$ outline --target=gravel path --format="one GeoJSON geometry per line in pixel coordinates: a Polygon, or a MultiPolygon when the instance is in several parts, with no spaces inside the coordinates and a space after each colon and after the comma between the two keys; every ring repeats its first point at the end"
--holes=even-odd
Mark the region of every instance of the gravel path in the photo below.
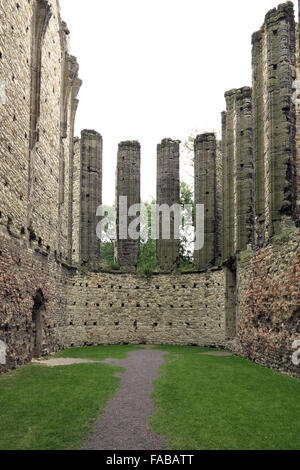
{"type": "Polygon", "coordinates": [[[86,450],[162,450],[166,447],[166,443],[165,439],[158,436],[151,431],[148,424],[148,418],[156,412],[150,395],[153,390],[153,383],[159,376],[159,368],[163,363],[166,352],[155,350],[147,349],[143,350],[132,351],[126,359],[118,360],[106,361],[127,369],[126,372],[118,375],[121,377],[121,384],[119,390],[116,395],[109,401],[103,414],[100,415],[96,423],[96,431],[92,434],[84,448],[86,450]]]}

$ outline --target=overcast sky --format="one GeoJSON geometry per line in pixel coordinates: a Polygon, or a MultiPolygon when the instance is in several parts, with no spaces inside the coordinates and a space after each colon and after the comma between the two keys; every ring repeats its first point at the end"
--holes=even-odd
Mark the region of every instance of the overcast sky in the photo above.
{"type": "MultiPolygon", "coordinates": [[[[274,0],[213,0],[209,1],[199,0],[60,0],[62,17],[67,23],[71,32],[71,53],[78,58],[83,86],[79,95],[80,102],[76,122],[76,135],[84,128],[96,129],[103,136],[104,144],[103,166],[104,174],[103,188],[104,204],[114,202],[114,189],[116,156],[118,143],[123,140],[139,140],[142,145],[142,200],[147,200],[156,195],[156,146],[162,138],[168,137],[184,141],[192,128],[200,131],[220,131],[220,113],[225,109],[224,92],[232,88],[251,85],[251,34],[260,28],[268,10],[277,6],[279,2],[274,0]]],[[[187,176],[184,171],[181,176],[186,180],[187,176]]]]}

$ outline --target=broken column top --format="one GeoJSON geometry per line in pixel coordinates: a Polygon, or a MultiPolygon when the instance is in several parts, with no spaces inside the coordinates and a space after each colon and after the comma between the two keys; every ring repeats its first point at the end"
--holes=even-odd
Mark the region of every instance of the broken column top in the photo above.
{"type": "Polygon", "coordinates": [[[274,25],[280,21],[280,20],[289,18],[293,20],[295,19],[295,15],[293,2],[289,1],[283,4],[279,4],[277,8],[274,8],[268,11],[268,12],[265,16],[265,21],[261,28],[252,35],[252,45],[262,40],[263,31],[265,26],[266,25],[270,26],[274,25]]]}
{"type": "Polygon", "coordinates": [[[294,6],[293,2],[289,1],[288,2],[281,4],[279,4],[277,8],[272,9],[266,14],[265,18],[265,22],[268,23],[276,22],[283,18],[285,18],[291,16],[294,18],[294,6]]]}
{"type": "Polygon", "coordinates": [[[102,139],[101,133],[100,135],[97,131],[88,129],[85,129],[81,131],[81,137],[86,136],[91,136],[98,137],[102,139]]]}
{"type": "Polygon", "coordinates": [[[158,149],[167,147],[169,146],[180,145],[181,141],[179,140],[174,140],[170,138],[164,138],[166,139],[162,139],[161,143],[157,145],[158,149]]]}
{"type": "Polygon", "coordinates": [[[229,90],[225,92],[225,98],[237,95],[237,99],[238,98],[248,97],[251,96],[252,90],[252,88],[250,87],[243,87],[236,89],[236,88],[229,90]]]}
{"type": "Polygon", "coordinates": [[[197,135],[195,139],[195,143],[207,142],[212,141],[216,141],[216,137],[215,133],[202,133],[204,134],[197,135]]]}
{"type": "Polygon", "coordinates": [[[119,143],[119,148],[122,148],[131,147],[140,149],[141,148],[141,144],[137,141],[123,141],[119,143]]]}

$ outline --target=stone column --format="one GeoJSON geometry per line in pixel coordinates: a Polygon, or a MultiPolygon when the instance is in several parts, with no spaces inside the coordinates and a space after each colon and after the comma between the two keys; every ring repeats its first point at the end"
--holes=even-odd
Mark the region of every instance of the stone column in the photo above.
{"type": "Polygon", "coordinates": [[[295,52],[295,24],[293,2],[287,2],[268,12],[261,30],[254,34],[252,38],[253,50],[253,97],[255,172],[255,194],[256,236],[259,246],[281,230],[285,223],[295,217],[296,195],[296,172],[295,123],[296,119],[295,106],[292,100],[296,61],[295,52]]]}
{"type": "Polygon", "coordinates": [[[80,218],[80,257],[81,263],[87,265],[92,269],[96,269],[99,267],[100,255],[100,241],[97,236],[96,229],[99,220],[96,216],[97,208],[102,202],[102,136],[93,130],[84,130],[81,134],[81,143],[80,147],[81,157],[81,185],[80,218]]]}
{"type": "Polygon", "coordinates": [[[228,234],[229,226],[229,209],[228,207],[229,189],[228,166],[227,155],[226,137],[227,133],[227,125],[226,127],[227,119],[227,113],[222,111],[222,142],[221,146],[222,158],[222,191],[223,195],[222,202],[222,259],[223,262],[229,258],[229,232],[228,234]]]}
{"type": "Polygon", "coordinates": [[[246,87],[237,90],[235,106],[236,106],[235,134],[236,142],[235,175],[236,173],[236,188],[235,227],[236,231],[235,240],[235,248],[237,252],[246,250],[248,245],[253,243],[254,229],[254,175],[253,152],[253,134],[252,111],[252,92],[251,88],[246,87]]]}
{"type": "Polygon", "coordinates": [[[228,210],[226,213],[226,228],[227,232],[229,249],[227,253],[227,259],[239,252],[247,249],[247,245],[253,243],[253,212],[254,208],[253,193],[254,184],[252,138],[252,92],[250,87],[245,87],[240,89],[234,89],[229,91],[225,94],[227,106],[226,119],[226,130],[224,138],[224,143],[225,151],[224,156],[225,160],[224,165],[227,171],[225,176],[227,180],[225,183],[226,191],[224,195],[224,199],[228,205],[228,210]]]}
{"type": "Polygon", "coordinates": [[[234,205],[234,128],[234,101],[232,91],[225,94],[227,109],[226,113],[223,114],[222,124],[223,128],[222,132],[223,136],[223,179],[224,183],[223,206],[223,261],[226,261],[235,254],[234,245],[234,212],[235,214],[234,205]]]}
{"type": "MultiPolygon", "coordinates": [[[[180,141],[176,141],[169,139],[164,139],[157,147],[157,202],[158,206],[167,205],[171,208],[175,204],[179,204],[180,200],[180,141]]],[[[163,220],[160,213],[158,225],[157,256],[160,269],[164,271],[172,271],[178,267],[179,263],[179,240],[175,239],[175,228],[174,223],[175,221],[174,212],[170,212],[170,239],[163,239],[162,232],[162,226],[163,220]]]]}
{"type": "MultiPolygon", "coordinates": [[[[128,209],[134,205],[140,204],[140,179],[141,157],[141,147],[139,142],[135,141],[126,141],[120,143],[118,149],[116,183],[116,205],[117,215],[116,219],[117,237],[115,255],[116,262],[122,267],[130,271],[136,269],[138,262],[140,241],[139,238],[133,239],[129,238],[128,227],[138,217],[138,213],[134,216],[128,216],[128,209]],[[123,207],[122,198],[127,197],[127,203],[123,207]],[[120,232],[120,227],[123,232],[125,228],[125,237],[120,232]]],[[[139,226],[137,230],[139,233],[139,226]]]]}
{"type": "Polygon", "coordinates": [[[205,217],[204,222],[204,246],[202,250],[195,250],[194,254],[195,266],[197,270],[205,270],[210,267],[215,265],[217,256],[217,209],[216,186],[216,165],[217,145],[215,133],[206,133],[196,137],[194,148],[195,154],[195,204],[203,204],[205,217]]]}

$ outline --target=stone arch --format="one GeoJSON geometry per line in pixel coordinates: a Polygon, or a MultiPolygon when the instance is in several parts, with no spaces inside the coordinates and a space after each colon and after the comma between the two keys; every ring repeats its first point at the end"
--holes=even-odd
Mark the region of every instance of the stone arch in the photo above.
{"type": "Polygon", "coordinates": [[[40,357],[42,354],[43,327],[43,315],[46,309],[45,306],[45,299],[42,290],[38,289],[35,294],[34,299],[33,297],[34,303],[32,313],[33,334],[32,349],[33,357],[40,357]]]}

